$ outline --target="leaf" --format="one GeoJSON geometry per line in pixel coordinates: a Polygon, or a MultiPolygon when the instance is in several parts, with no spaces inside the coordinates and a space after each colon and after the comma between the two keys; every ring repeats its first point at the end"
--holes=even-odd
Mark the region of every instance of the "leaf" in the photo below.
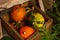
{"type": "Polygon", "coordinates": [[[2,40],[15,40],[13,38],[6,36],[1,39],[2,40]]]}
{"type": "Polygon", "coordinates": [[[55,3],[52,5],[56,8],[57,7],[57,3],[55,3]]]}

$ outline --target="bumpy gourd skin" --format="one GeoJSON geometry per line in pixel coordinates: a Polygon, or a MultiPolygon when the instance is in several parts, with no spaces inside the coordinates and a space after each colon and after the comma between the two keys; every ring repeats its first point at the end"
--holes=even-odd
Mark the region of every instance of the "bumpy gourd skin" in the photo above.
{"type": "Polygon", "coordinates": [[[44,23],[44,19],[42,15],[39,13],[32,13],[32,14],[30,18],[32,21],[32,25],[38,27],[43,27],[44,23]]]}

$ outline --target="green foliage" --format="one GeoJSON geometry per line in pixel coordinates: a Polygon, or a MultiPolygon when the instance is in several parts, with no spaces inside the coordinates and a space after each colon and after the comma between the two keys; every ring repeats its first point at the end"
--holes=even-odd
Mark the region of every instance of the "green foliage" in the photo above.
{"type": "Polygon", "coordinates": [[[51,33],[48,30],[46,30],[46,28],[43,28],[44,31],[41,33],[42,37],[41,37],[41,40],[60,40],[60,37],[57,37],[60,36],[59,34],[60,34],[60,12],[59,12],[59,4],[60,4],[60,0],[56,0],[56,2],[53,4],[53,9],[52,10],[48,10],[46,11],[46,14],[53,18],[53,20],[56,20],[54,21],[55,23],[52,25],[52,30],[51,30],[51,33]],[[42,34],[43,34],[43,35],[42,34]],[[57,36],[58,35],[58,36],[57,36]]]}
{"type": "Polygon", "coordinates": [[[2,40],[15,40],[13,38],[6,36],[1,39],[2,40]]]}
{"type": "Polygon", "coordinates": [[[42,36],[41,36],[40,40],[60,40],[60,38],[57,37],[58,34],[60,34],[60,32],[58,32],[60,29],[59,27],[60,25],[55,25],[55,26],[53,26],[53,29],[52,32],[48,31],[45,27],[44,28],[40,28],[40,30],[38,31],[42,36]],[[55,28],[56,26],[57,28],[55,28]],[[58,28],[59,28],[59,29],[58,28]]]}

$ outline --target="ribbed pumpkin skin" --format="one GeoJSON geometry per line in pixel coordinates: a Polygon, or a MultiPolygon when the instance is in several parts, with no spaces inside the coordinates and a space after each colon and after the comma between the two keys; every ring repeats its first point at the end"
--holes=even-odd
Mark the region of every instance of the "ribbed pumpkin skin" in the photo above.
{"type": "Polygon", "coordinates": [[[12,10],[11,14],[11,18],[15,21],[19,21],[23,19],[26,13],[25,10],[25,8],[19,6],[15,6],[12,10]]]}

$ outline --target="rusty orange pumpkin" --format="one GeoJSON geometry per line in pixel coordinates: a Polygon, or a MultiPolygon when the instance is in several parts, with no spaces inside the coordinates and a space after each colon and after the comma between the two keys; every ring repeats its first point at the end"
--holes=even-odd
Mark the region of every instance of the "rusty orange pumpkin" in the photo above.
{"type": "Polygon", "coordinates": [[[14,6],[11,13],[11,17],[13,20],[18,22],[19,21],[23,19],[25,15],[26,14],[25,9],[24,7],[21,7],[17,5],[18,6],[14,6]]]}

